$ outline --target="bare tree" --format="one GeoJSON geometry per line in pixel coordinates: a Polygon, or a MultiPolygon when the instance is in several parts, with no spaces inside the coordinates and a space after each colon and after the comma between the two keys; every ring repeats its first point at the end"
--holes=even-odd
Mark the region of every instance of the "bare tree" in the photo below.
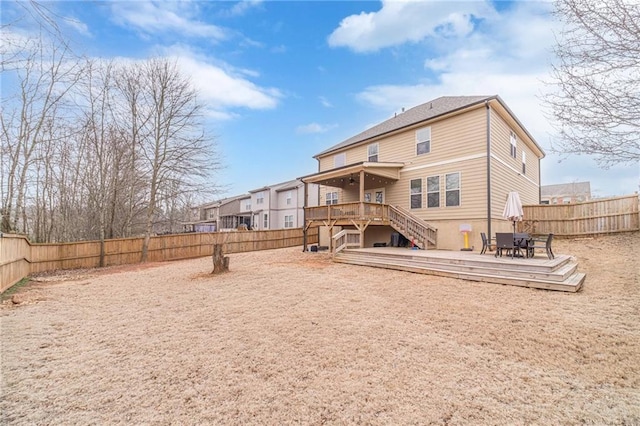
{"type": "MultiPolygon", "coordinates": [[[[137,218],[143,216],[145,203],[143,195],[145,187],[141,167],[142,157],[140,153],[150,115],[148,105],[144,102],[145,90],[142,68],[139,64],[128,64],[120,67],[117,72],[116,79],[116,85],[120,95],[118,104],[115,112],[119,125],[122,143],[121,152],[126,154],[120,158],[124,172],[121,177],[122,185],[118,185],[120,201],[112,198],[112,211],[115,216],[115,209],[120,206],[119,232],[123,236],[130,236],[137,233],[137,218]]],[[[141,234],[144,230],[144,220],[142,220],[141,234]]],[[[113,222],[115,227],[116,220],[114,216],[113,222]]]]}
{"type": "Polygon", "coordinates": [[[144,102],[150,114],[146,126],[146,132],[142,148],[142,154],[144,158],[147,186],[146,226],[141,261],[147,260],[150,237],[154,230],[154,223],[164,200],[179,197],[181,193],[202,190],[205,178],[220,165],[216,159],[211,140],[206,137],[201,120],[201,104],[197,101],[196,92],[189,79],[180,73],[176,63],[166,59],[151,59],[144,64],[143,73],[145,92],[144,102]]]}
{"type": "Polygon", "coordinates": [[[556,124],[561,138],[553,150],[560,153],[594,155],[599,164],[606,168],[617,163],[637,162],[640,158],[640,3],[630,0],[611,0],[604,2],[589,0],[556,0],[556,14],[564,24],[555,49],[557,62],[552,69],[552,82],[555,90],[544,99],[556,124]]]}
{"type": "Polygon", "coordinates": [[[59,115],[59,110],[69,91],[78,80],[78,63],[67,61],[69,52],[66,46],[54,43],[48,44],[44,38],[32,39],[25,47],[19,67],[15,69],[18,92],[13,96],[3,97],[0,118],[2,151],[1,172],[3,176],[1,231],[16,231],[27,232],[25,200],[27,196],[28,184],[35,163],[40,160],[36,155],[40,144],[56,142],[46,137],[56,132],[46,132],[47,126],[51,126],[59,115]]]}

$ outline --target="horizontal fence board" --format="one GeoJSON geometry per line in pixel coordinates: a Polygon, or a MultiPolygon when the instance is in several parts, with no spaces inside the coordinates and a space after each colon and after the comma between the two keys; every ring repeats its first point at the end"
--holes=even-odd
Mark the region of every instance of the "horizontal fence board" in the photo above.
{"type": "MultiPolygon", "coordinates": [[[[88,268],[94,268],[100,266],[101,241],[88,241],[69,243],[45,244],[31,244],[24,236],[4,235],[0,240],[0,275],[1,281],[0,292],[4,291],[28,275],[49,270],[88,268]]],[[[151,237],[148,248],[147,261],[154,262],[195,258],[213,255],[213,244],[223,244],[225,254],[299,246],[303,245],[303,232],[301,228],[283,230],[222,232],[214,233],[193,233],[157,236],[151,237]]],[[[103,245],[104,255],[104,266],[113,266],[140,263],[144,238],[137,237],[120,239],[105,240],[103,245]]],[[[318,243],[318,229],[308,229],[308,244],[318,243]]]]}

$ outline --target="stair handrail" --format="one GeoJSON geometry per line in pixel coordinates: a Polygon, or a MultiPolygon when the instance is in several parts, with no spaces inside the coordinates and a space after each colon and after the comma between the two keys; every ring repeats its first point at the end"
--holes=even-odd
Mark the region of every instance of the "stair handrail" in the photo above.
{"type": "Polygon", "coordinates": [[[360,247],[360,232],[355,230],[343,229],[332,237],[334,243],[333,246],[334,247],[333,254],[335,255],[347,248],[352,247],[360,247]],[[349,238],[350,235],[353,238],[349,238]]]}
{"type": "Polygon", "coordinates": [[[389,218],[390,222],[402,228],[412,236],[417,237],[424,245],[425,250],[428,243],[430,243],[437,247],[437,228],[429,224],[425,221],[417,217],[408,211],[398,206],[389,205],[389,218]]]}

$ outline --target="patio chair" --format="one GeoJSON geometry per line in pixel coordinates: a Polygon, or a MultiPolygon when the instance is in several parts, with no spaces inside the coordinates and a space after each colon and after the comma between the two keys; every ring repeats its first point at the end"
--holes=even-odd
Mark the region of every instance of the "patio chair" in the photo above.
{"type": "Polygon", "coordinates": [[[553,253],[551,245],[554,234],[550,233],[545,239],[533,239],[532,244],[528,246],[529,256],[532,257],[535,255],[535,248],[541,249],[545,249],[549,259],[554,259],[555,257],[554,253],[553,253]]]}
{"type": "Polygon", "coordinates": [[[514,240],[514,233],[496,233],[496,252],[495,257],[502,256],[504,249],[507,255],[513,257],[515,251],[514,240]]]}
{"type": "Polygon", "coordinates": [[[482,232],[480,233],[481,237],[483,246],[482,247],[480,254],[484,254],[487,250],[488,249],[489,251],[493,251],[497,248],[495,243],[490,243],[485,233],[482,232]]]}

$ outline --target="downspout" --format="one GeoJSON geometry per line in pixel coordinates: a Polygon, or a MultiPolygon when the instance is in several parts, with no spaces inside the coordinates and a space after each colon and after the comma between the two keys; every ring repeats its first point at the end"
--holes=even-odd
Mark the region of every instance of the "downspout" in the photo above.
{"type": "Polygon", "coordinates": [[[539,156],[538,158],[538,189],[539,187],[538,193],[539,191],[538,203],[540,206],[541,202],[541,160],[539,156]]]}
{"type": "Polygon", "coordinates": [[[491,204],[491,118],[490,113],[491,111],[490,106],[488,101],[485,101],[486,113],[486,137],[487,165],[487,233],[487,239],[491,242],[492,234],[491,223],[492,225],[491,204]]]}
{"type": "Polygon", "coordinates": [[[306,214],[306,210],[308,203],[308,191],[307,182],[303,181],[304,185],[303,206],[303,224],[302,222],[303,228],[303,252],[307,251],[307,237],[306,214]]]}

